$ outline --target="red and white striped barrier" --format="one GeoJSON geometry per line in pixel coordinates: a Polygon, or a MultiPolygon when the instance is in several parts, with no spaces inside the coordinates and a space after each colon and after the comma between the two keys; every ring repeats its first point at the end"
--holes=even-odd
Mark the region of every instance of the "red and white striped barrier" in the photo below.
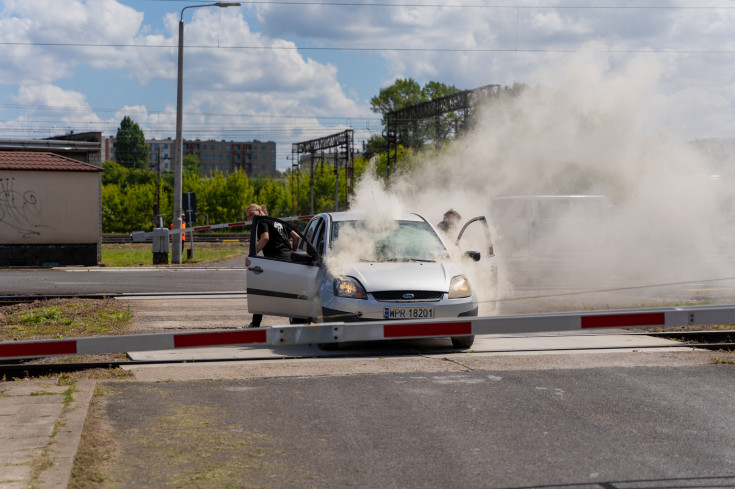
{"type": "Polygon", "coordinates": [[[532,314],[525,315],[402,321],[376,321],[372,322],[274,326],[270,328],[203,332],[94,337],[72,339],[6,342],[0,342],[0,360],[61,355],[118,353],[132,351],[170,350],[184,348],[242,345],[252,347],[263,347],[289,345],[369,341],[393,339],[431,338],[470,335],[566,331],[608,328],[660,327],[735,323],[735,305],[622,310],[614,311],[532,314]]]}
{"type": "MultiPolygon", "coordinates": [[[[251,225],[253,221],[244,221],[242,222],[225,223],[202,226],[189,227],[176,230],[172,229],[168,229],[168,234],[171,235],[201,231],[246,226],[251,225]]],[[[154,232],[135,231],[131,233],[133,242],[142,242],[154,236],[154,232]]],[[[295,216],[279,218],[282,221],[289,221],[306,220],[311,219],[314,215],[307,215],[303,216],[295,216]]]]}

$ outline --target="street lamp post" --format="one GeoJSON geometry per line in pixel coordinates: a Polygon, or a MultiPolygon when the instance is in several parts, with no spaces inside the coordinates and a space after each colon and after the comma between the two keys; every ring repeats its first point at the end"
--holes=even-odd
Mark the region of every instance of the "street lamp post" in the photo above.
{"type": "MultiPolygon", "coordinates": [[[[184,36],[184,23],[183,19],[184,11],[189,8],[207,7],[214,6],[221,8],[242,5],[237,2],[217,2],[207,4],[186,6],[181,10],[178,37],[178,63],[177,86],[176,144],[174,164],[174,192],[173,215],[173,230],[180,230],[182,227],[182,197],[183,149],[182,128],[183,110],[182,112],[183,90],[183,58],[184,36]]],[[[180,238],[177,234],[173,239],[172,254],[171,262],[180,265],[182,252],[180,244],[180,238]]]]}

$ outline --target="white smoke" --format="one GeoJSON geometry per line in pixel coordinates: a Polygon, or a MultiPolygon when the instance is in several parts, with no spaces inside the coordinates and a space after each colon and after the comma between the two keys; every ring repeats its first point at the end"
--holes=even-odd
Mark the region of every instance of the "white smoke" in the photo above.
{"type": "Polygon", "coordinates": [[[436,224],[447,209],[454,208],[465,218],[487,215],[493,226],[503,282],[500,299],[509,305],[519,296],[547,297],[535,303],[545,308],[632,306],[663,294],[661,284],[682,283],[677,291],[696,288],[695,281],[714,285],[718,279],[735,275],[731,261],[721,259],[729,251],[732,217],[729,183],[717,176],[710,159],[689,144],[667,138],[656,130],[656,121],[667,116],[657,82],[664,67],[640,57],[614,70],[607,64],[580,57],[565,68],[553,67],[538,76],[543,80],[554,78],[562,88],[553,88],[540,84],[515,97],[497,97],[483,108],[471,133],[435,155],[425,157],[410,174],[392,176],[391,186],[386,190],[370,175],[358,184],[353,207],[383,218],[405,212],[417,212],[436,224]],[[526,195],[603,195],[610,207],[602,209],[596,204],[589,214],[581,208],[542,222],[526,222],[520,217],[505,220],[495,198],[526,195]],[[512,238],[518,230],[512,227],[520,227],[536,248],[521,250],[512,238]],[[614,293],[592,295],[585,292],[602,288],[620,289],[614,293]]]}

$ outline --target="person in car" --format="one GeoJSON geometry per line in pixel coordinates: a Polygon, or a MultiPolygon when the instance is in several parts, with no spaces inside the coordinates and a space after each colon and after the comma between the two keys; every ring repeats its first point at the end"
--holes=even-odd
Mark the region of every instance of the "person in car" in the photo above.
{"type": "MultiPolygon", "coordinates": [[[[287,261],[290,261],[291,252],[297,249],[300,241],[298,234],[294,231],[288,232],[281,223],[270,221],[263,221],[258,224],[258,228],[256,233],[257,239],[255,248],[256,254],[262,252],[264,257],[274,258],[287,261]]],[[[246,210],[247,220],[252,221],[256,215],[267,216],[267,210],[265,205],[250,204],[246,210]]],[[[248,327],[255,328],[259,328],[262,320],[262,314],[254,314],[251,322],[248,327]]],[[[246,267],[250,265],[250,260],[246,257],[246,267]]]]}

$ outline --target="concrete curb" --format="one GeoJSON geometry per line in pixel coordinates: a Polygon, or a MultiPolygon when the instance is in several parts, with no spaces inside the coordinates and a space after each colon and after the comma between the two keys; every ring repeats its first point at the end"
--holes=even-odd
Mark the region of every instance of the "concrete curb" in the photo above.
{"type": "Polygon", "coordinates": [[[50,445],[48,454],[53,462],[52,466],[40,475],[40,487],[44,489],[65,489],[69,481],[75,456],[80,442],[88,410],[96,385],[96,381],[78,381],[73,397],[73,401],[63,409],[59,418],[56,436],[50,445]]]}

